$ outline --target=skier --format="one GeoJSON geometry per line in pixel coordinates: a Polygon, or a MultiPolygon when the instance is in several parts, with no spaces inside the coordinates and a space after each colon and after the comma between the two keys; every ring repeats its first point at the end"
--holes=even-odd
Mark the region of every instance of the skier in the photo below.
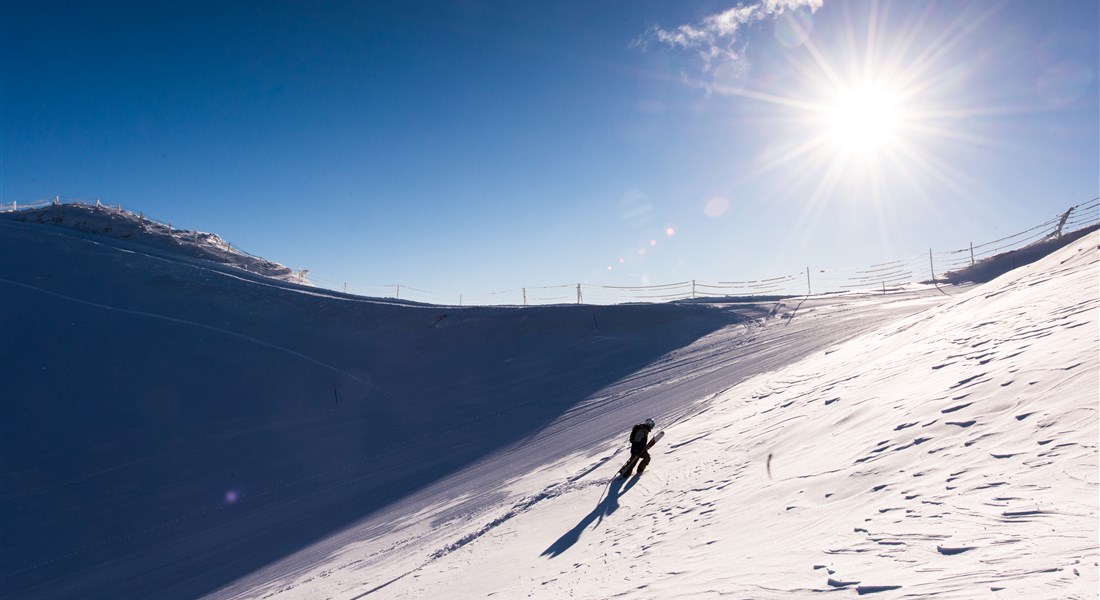
{"type": "Polygon", "coordinates": [[[647,418],[644,422],[634,425],[629,438],[631,445],[631,458],[621,471],[622,477],[629,477],[634,465],[638,464],[637,474],[641,475],[649,463],[651,458],[648,452],[648,435],[655,425],[653,419],[647,418]]]}

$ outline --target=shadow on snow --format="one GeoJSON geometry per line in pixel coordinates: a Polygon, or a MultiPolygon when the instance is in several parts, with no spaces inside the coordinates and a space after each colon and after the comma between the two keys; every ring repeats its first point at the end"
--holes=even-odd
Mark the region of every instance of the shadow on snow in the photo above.
{"type": "MultiPolygon", "coordinates": [[[[4,597],[189,598],[206,594],[330,535],[495,452],[531,438],[572,407],[664,355],[741,318],[735,313],[707,306],[670,305],[473,308],[399,306],[264,280],[143,251],[126,243],[39,225],[0,223],[0,386],[0,482],[0,591],[4,597]]],[[[617,489],[591,518],[614,510],[617,489]]],[[[573,543],[568,534],[548,551],[559,553],[573,543]]]]}
{"type": "Polygon", "coordinates": [[[628,479],[616,476],[609,485],[607,493],[597,506],[574,527],[563,535],[546,549],[540,556],[554,558],[564,553],[579,541],[580,537],[585,530],[595,522],[596,527],[602,522],[603,518],[609,516],[619,508],[619,498],[631,489],[637,482],[639,477],[635,476],[628,479]]]}

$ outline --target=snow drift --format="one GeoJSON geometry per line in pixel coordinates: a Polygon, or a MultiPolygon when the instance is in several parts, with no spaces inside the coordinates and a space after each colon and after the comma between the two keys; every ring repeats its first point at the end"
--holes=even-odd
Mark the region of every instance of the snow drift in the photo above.
{"type": "MultiPolygon", "coordinates": [[[[654,463],[641,479],[609,480],[623,457],[621,438],[588,446],[531,474],[485,491],[463,487],[460,481],[386,515],[387,529],[370,520],[212,596],[216,598],[420,598],[424,597],[655,598],[792,598],[828,592],[914,598],[1093,598],[1097,595],[1098,395],[1097,242],[1095,233],[1052,255],[929,309],[774,370],[762,372],[708,398],[696,392],[680,399],[696,408],[667,424],[668,435],[654,450],[654,463]]],[[[787,326],[773,320],[764,329],[787,326]]]]}
{"type": "Polygon", "coordinates": [[[159,251],[178,258],[189,257],[218,263],[270,278],[291,282],[309,283],[303,274],[284,266],[244,252],[213,233],[176,229],[171,226],[122,209],[104,205],[54,204],[45,207],[0,214],[0,219],[21,222],[43,224],[93,234],[97,237],[115,240],[126,240],[150,252],[159,251]]]}
{"type": "Polygon", "coordinates": [[[1088,596],[1096,593],[1097,235],[973,290],[916,286],[902,292],[737,302],[604,307],[454,308],[372,300],[294,285],[184,251],[47,224],[0,220],[0,483],[0,586],[4,597],[280,597],[563,597],[776,597],[825,589],[954,597],[1088,596]],[[609,483],[631,423],[650,415],[669,431],[643,479],[609,483]]]}
{"type": "Polygon", "coordinates": [[[736,313],[691,306],[600,309],[597,324],[590,306],[541,307],[528,310],[430,307],[370,300],[288,284],[185,253],[174,254],[140,240],[113,238],[73,228],[0,220],[0,350],[3,387],[2,452],[2,578],[4,597],[193,597],[262,566],[542,428],[585,397],[709,331],[746,320],[736,313]]]}

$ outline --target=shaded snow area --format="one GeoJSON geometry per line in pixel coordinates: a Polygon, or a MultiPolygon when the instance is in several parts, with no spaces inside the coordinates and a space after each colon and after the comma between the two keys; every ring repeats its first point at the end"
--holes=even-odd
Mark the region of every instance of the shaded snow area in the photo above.
{"type": "Polygon", "coordinates": [[[0,597],[7,598],[715,598],[777,598],[867,595],[884,598],[1095,598],[1098,591],[1099,235],[1095,233],[980,286],[913,286],[895,293],[655,305],[466,308],[429,306],[357,297],[295,285],[138,240],[42,224],[0,219],[0,597]],[[644,476],[615,481],[631,425],[650,416],[665,433],[644,476]]]}

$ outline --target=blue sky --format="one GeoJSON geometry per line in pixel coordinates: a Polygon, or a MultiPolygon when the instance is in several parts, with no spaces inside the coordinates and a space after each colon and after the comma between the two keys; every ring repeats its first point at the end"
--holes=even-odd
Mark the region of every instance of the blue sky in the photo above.
{"type": "Polygon", "coordinates": [[[785,0],[684,3],[622,1],[534,3],[447,2],[91,3],[5,1],[2,6],[2,201],[25,201],[57,195],[119,203],[180,227],[213,231],[252,253],[307,270],[322,285],[379,293],[378,285],[400,283],[433,292],[422,299],[450,303],[499,290],[578,282],[609,285],[745,279],[794,273],[806,266],[857,266],[994,239],[1032,226],[1100,193],[1100,101],[1098,95],[1100,16],[1096,1],[960,2],[785,0]]]}

